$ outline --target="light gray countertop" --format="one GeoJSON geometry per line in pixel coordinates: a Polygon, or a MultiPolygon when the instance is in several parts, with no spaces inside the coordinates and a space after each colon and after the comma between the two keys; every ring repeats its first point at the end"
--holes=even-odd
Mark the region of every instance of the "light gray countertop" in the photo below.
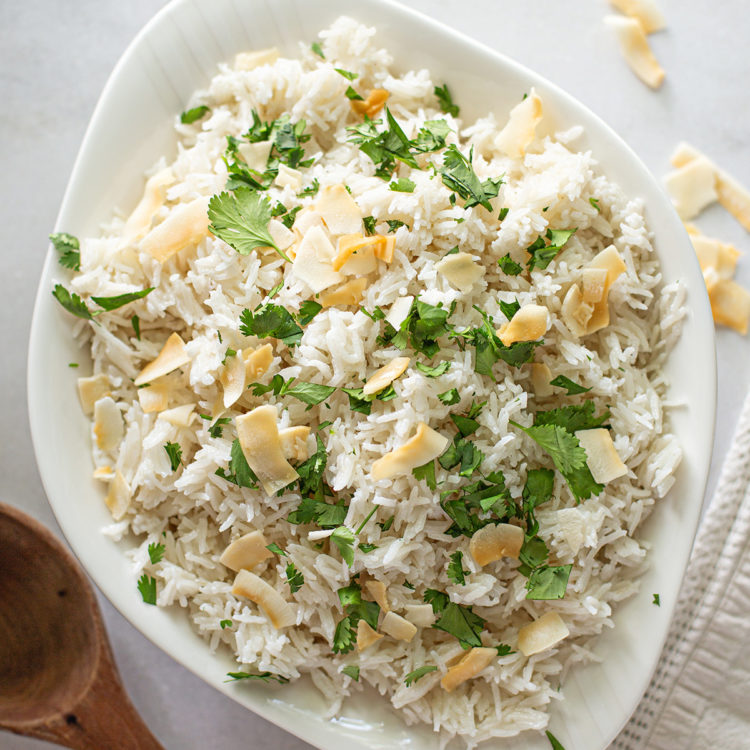
{"type": "MultiPolygon", "coordinates": [[[[47,243],[78,148],[100,91],[119,56],[141,26],[164,4],[161,0],[74,0],[1,0],[0,7],[0,180],[3,293],[0,297],[2,438],[0,450],[0,500],[20,506],[58,532],[36,469],[26,413],[26,351],[34,297],[47,243]]],[[[667,172],[670,150],[683,138],[705,151],[746,185],[750,184],[750,97],[747,83],[750,78],[750,21],[745,0],[659,0],[668,20],[668,30],[652,37],[652,47],[668,74],[660,92],[651,92],[629,72],[602,17],[608,12],[606,0],[405,0],[405,3],[526,64],[576,96],[617,130],[658,176],[667,172]]],[[[125,685],[149,726],[168,749],[263,747],[293,750],[310,746],[252,714],[200,681],[156,648],[100,597],[103,613],[125,685]]],[[[719,389],[715,450],[708,491],[715,486],[747,387],[750,342],[734,332],[717,331],[719,389]]],[[[698,222],[703,230],[750,252],[750,235],[717,205],[703,214],[698,222]]],[[[30,750],[46,743],[0,734],[0,747],[9,750],[30,750]]],[[[750,260],[741,258],[736,279],[750,288],[750,260]]]]}

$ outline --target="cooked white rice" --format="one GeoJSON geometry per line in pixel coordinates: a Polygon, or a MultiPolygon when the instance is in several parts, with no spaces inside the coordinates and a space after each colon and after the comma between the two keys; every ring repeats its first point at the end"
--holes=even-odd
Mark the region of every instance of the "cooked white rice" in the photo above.
{"type": "MultiPolygon", "coordinates": [[[[240,136],[251,125],[253,109],[266,121],[289,113],[293,122],[304,119],[313,138],[305,147],[316,163],[302,173],[322,186],[345,183],[365,216],[406,222],[396,232],[395,260],[372,275],[362,306],[386,310],[405,294],[456,307],[450,321],[459,328],[480,324],[474,304],[504,322],[497,300],[545,305],[553,321],[534,360],[592,389],[586,396],[535,398],[528,366],[495,365],[496,382],[475,372],[472,347],[461,352],[445,339],[439,360],[450,359],[450,370],[432,379],[413,368],[420,355],[395,384],[397,399],[375,402],[369,416],[353,412],[341,391],[310,411],[296,398],[246,395],[223,416],[234,417],[262,403],[278,404],[280,426],[333,422],[321,432],[329,456],[325,478],[335,492],[351,497],[345,524],[355,530],[375,504],[380,507],[358,538],[378,549],[357,553],[351,570],[326,540],[319,550],[314,525],[291,525],[285,518],[300,502],[295,490],[276,496],[232,485],[214,473],[228,465],[235,427],[228,423],[221,438],[209,437],[210,422],[196,417],[186,429],[142,411],[133,380],[175,330],[185,339],[192,363],[170,376],[170,406],[193,402],[198,413],[210,414],[223,391],[219,381],[227,348],[246,349],[266,342],[239,334],[240,312],[259,306],[273,286],[285,282],[275,301],[293,311],[313,295],[276,253],[254,252],[244,257],[212,235],[162,265],[123,238],[123,220],[115,217],[99,237],[82,240],[81,268],[71,284],[77,294],[105,296],[155,286],[145,299],[99,317],[99,325],[78,321],[76,335],[90,343],[95,372],[106,374],[125,425],[124,438],[111,453],[94,449],[94,464],[120,470],[133,496],[125,517],[105,532],[132,540],[133,581],[145,572],[157,580],[159,607],[181,606],[211,649],[231,649],[241,670],[271,672],[293,680],[308,672],[336,715],[346,696],[371,684],[410,722],[427,722],[446,740],[458,734],[470,747],[483,740],[546,728],[551,700],[565,698],[564,677],[570,666],[591,658],[592,639],[612,624],[612,607],[637,591],[647,551],[634,535],[656,500],[669,490],[681,452],[664,415],[665,382],[660,368],[679,331],[685,291],[677,284],[664,287],[639,200],[628,198],[598,170],[592,154],[575,151],[575,131],[533,141],[524,159],[514,161],[492,150],[493,137],[504,123],[487,116],[469,125],[438,110],[428,70],[391,73],[392,55],[375,45],[375,31],[343,17],[320,35],[325,61],[301,44],[300,56],[242,72],[226,64],[194,102],[209,105],[211,115],[191,125],[177,124],[178,154],[171,166],[176,178],[153,222],[160,223],[183,202],[223,191],[228,176],[222,157],[228,135],[240,136]],[[593,399],[599,413],[609,407],[614,445],[629,471],[579,506],[559,473],[552,500],[538,509],[540,532],[556,564],[574,564],[564,599],[530,602],[516,560],[507,558],[480,569],[468,553],[468,539],[444,534],[450,523],[433,492],[410,474],[374,483],[368,476],[373,461],[403,443],[422,421],[451,438],[455,432],[448,413],[465,413],[472,401],[486,401],[473,441],[485,455],[482,472],[501,470],[514,498],[521,495],[528,467],[552,467],[548,456],[508,421],[530,424],[533,411],[593,399]],[[334,628],[343,615],[336,591],[360,572],[387,583],[392,610],[401,614],[429,588],[442,590],[486,619],[486,644],[508,643],[514,650],[449,694],[438,682],[461,648],[454,637],[426,626],[409,644],[386,637],[362,653],[332,654],[334,628]],[[397,174],[417,183],[413,193],[392,192],[345,130],[359,120],[344,93],[349,83],[333,67],[355,71],[358,91],[380,86],[391,93],[387,106],[412,138],[426,119],[446,118],[463,153],[474,148],[474,166],[481,179],[506,175],[492,212],[450,204],[451,191],[431,171],[399,166],[397,174]],[[297,625],[276,631],[258,605],[230,594],[234,573],[218,562],[230,541],[255,528],[286,551],[304,577],[304,585],[292,596],[284,572],[287,559],[275,556],[253,570],[295,605],[297,625]],[[612,243],[628,267],[610,293],[611,325],[579,340],[560,319],[562,298],[585,264],[612,243]],[[579,229],[549,268],[513,277],[501,272],[496,261],[507,253],[523,263],[524,249],[549,227],[579,229]],[[557,646],[527,659],[516,648],[518,629],[552,609],[561,615],[571,634],[557,646]],[[486,272],[470,293],[460,293],[435,270],[435,263],[456,244],[473,255],[486,272]],[[462,586],[447,578],[447,565],[454,550],[463,550],[468,583],[462,586]],[[178,441],[184,464],[174,473],[163,446],[178,441]],[[439,668],[407,688],[404,675],[427,663],[439,668]],[[146,547],[162,541],[167,547],[162,561],[151,565],[146,547]],[[448,407],[436,397],[455,386],[461,402],[448,407]],[[348,663],[361,666],[359,683],[340,672],[348,663]],[[138,313],[142,338],[136,339],[130,320],[138,313]],[[496,216],[503,205],[511,210],[501,223],[496,216]],[[386,533],[377,524],[396,516],[386,533]]],[[[401,351],[375,343],[382,326],[353,307],[333,307],[320,312],[306,328],[300,347],[291,349],[275,341],[272,374],[340,387],[355,387],[401,351]]],[[[289,207],[311,205],[316,199],[273,185],[267,194],[289,207]]],[[[465,483],[454,471],[438,470],[443,489],[465,483]]]]}

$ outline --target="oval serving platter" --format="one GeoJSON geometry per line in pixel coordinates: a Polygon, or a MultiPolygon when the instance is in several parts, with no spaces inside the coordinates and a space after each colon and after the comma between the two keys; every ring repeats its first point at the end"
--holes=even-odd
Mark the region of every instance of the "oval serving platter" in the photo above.
{"type": "MultiPolygon", "coordinates": [[[[309,42],[339,15],[348,15],[377,28],[379,40],[393,52],[397,70],[428,67],[434,80],[447,82],[461,106],[465,122],[485,113],[489,102],[500,121],[528,88],[535,85],[545,103],[545,127],[550,131],[582,124],[586,130],[577,147],[592,150],[603,171],[629,195],[642,197],[666,282],[681,279],[688,290],[689,310],[682,337],[667,364],[671,425],[685,452],[673,489],[656,507],[640,535],[652,545],[650,568],[641,581],[641,592],[614,611],[615,628],[600,636],[594,651],[603,661],[574,669],[563,684],[564,699],[551,706],[551,730],[568,749],[602,750],[615,738],[645,691],[664,642],[701,511],[713,440],[716,380],[713,324],[700,270],[686,234],[666,195],[640,160],[611,128],[562,90],[517,63],[440,24],[388,0],[242,0],[173,0],[139,33],[116,66],[95,109],[66,190],[55,230],[93,236],[115,207],[133,207],[142,191],[143,173],[161,156],[175,154],[174,116],[184,109],[194,91],[206,85],[221,63],[240,51],[277,45],[283,54],[296,55],[298,42],[309,42]],[[652,591],[660,591],[662,607],[651,605],[652,591]]],[[[323,720],[323,702],[307,679],[278,689],[225,682],[227,672],[237,667],[230,653],[212,654],[182,613],[143,605],[124,553],[128,541],[117,544],[100,533],[111,520],[100,484],[92,479],[88,420],[82,415],[75,392],[76,375],[66,363],[88,361],[72,339],[69,318],[60,312],[50,293],[59,271],[50,251],[43,270],[32,323],[28,373],[29,414],[38,465],[51,506],[70,545],[100,589],[133,625],[171,656],[228,696],[315,746],[329,750],[437,750],[440,742],[428,727],[408,727],[383,699],[374,700],[366,690],[347,702],[337,720],[323,720]]],[[[519,737],[487,743],[481,747],[547,750],[550,744],[541,734],[527,732],[519,737]]]]}

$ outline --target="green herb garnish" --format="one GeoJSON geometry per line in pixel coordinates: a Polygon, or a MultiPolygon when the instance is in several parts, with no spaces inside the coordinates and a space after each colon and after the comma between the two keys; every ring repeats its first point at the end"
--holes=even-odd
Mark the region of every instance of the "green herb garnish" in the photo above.
{"type": "Polygon", "coordinates": [[[180,122],[183,124],[191,124],[203,118],[211,109],[205,105],[199,105],[199,106],[183,111],[180,116],[180,122]]]}

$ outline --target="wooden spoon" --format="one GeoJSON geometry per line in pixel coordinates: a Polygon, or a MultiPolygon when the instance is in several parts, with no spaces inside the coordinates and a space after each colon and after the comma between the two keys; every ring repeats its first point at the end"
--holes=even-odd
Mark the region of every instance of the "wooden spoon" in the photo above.
{"type": "Polygon", "coordinates": [[[141,719],[126,694],[121,682],[92,588],[76,561],[51,532],[32,518],[10,506],[0,503],[0,727],[18,734],[39,738],[79,750],[163,750],[141,719]]]}

